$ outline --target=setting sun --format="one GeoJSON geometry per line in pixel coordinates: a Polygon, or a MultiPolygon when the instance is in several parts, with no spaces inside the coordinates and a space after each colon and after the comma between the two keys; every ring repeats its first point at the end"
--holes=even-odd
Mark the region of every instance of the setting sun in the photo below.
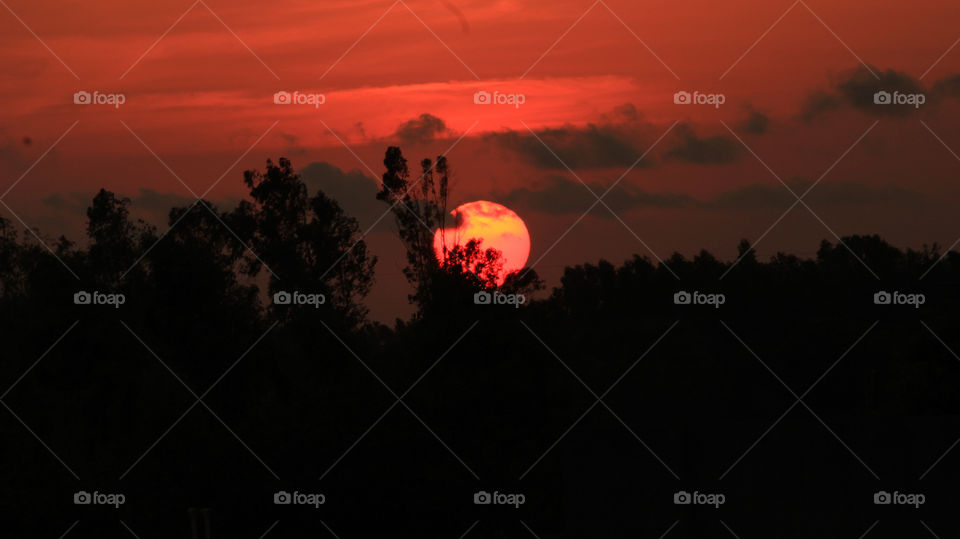
{"type": "Polygon", "coordinates": [[[493,248],[501,252],[503,267],[498,279],[501,285],[507,274],[524,268],[528,258],[530,249],[530,237],[526,226],[523,221],[515,212],[497,203],[486,201],[475,201],[460,205],[451,212],[455,226],[441,230],[437,230],[434,237],[434,247],[438,260],[443,260],[443,247],[445,243],[448,250],[458,245],[463,245],[472,239],[480,240],[482,249],[493,248]]]}

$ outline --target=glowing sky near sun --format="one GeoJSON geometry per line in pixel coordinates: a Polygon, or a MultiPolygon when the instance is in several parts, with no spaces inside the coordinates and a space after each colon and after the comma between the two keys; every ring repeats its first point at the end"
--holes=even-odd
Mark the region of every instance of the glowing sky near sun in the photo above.
{"type": "MultiPolygon", "coordinates": [[[[400,249],[375,193],[386,146],[399,145],[415,171],[420,160],[446,154],[452,169],[451,205],[479,199],[502,203],[518,213],[533,235],[531,258],[548,283],[556,285],[565,266],[604,258],[616,262],[635,255],[663,257],[706,249],[721,257],[735,256],[738,240],[763,238],[759,256],[785,251],[812,257],[820,240],[855,233],[880,234],[898,246],[952,245],[960,231],[960,186],[954,153],[960,152],[960,97],[942,98],[910,116],[873,115],[847,103],[805,118],[810,99],[835,90],[863,60],[880,71],[919,81],[926,90],[960,73],[956,0],[863,3],[852,0],[753,0],[662,2],[567,0],[273,0],[265,10],[263,0],[61,2],[56,0],[7,0],[0,12],[0,178],[2,198],[23,222],[52,237],[62,234],[82,242],[87,204],[100,187],[133,199],[132,212],[165,230],[171,206],[189,205],[200,192],[226,211],[247,194],[241,171],[262,167],[267,158],[289,157],[298,170],[313,170],[308,186],[332,193],[369,234],[366,239],[381,259],[371,310],[388,318],[406,306],[400,249]],[[676,106],[671,97],[678,91],[723,92],[723,107],[676,106]],[[322,92],[326,99],[320,107],[273,104],[276,91],[322,92]],[[125,95],[123,106],[77,106],[71,98],[77,90],[125,95]],[[800,207],[783,217],[794,200],[778,180],[804,188],[829,171],[806,200],[817,216],[800,207]],[[477,91],[524,94],[523,106],[475,104],[477,91]],[[594,198],[616,182],[601,204],[594,198]],[[875,120],[880,123],[852,149],[875,120]],[[628,167],[655,145],[641,164],[628,167]]],[[[1,206],[0,217],[15,219],[1,206]]]]}

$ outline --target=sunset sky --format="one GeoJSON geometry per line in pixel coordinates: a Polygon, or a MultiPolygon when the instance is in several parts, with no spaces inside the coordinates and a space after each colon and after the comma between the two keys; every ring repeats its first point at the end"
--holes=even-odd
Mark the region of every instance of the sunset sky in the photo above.
{"type": "MultiPolygon", "coordinates": [[[[188,204],[202,194],[225,210],[245,195],[241,171],[261,167],[267,158],[289,157],[311,187],[333,195],[366,231],[388,208],[373,198],[387,145],[400,145],[411,164],[446,152],[454,173],[453,204],[485,199],[508,206],[525,221],[531,237],[530,264],[554,286],[564,266],[606,259],[618,263],[635,253],[652,258],[709,250],[724,260],[734,258],[741,237],[755,242],[762,258],[781,250],[812,257],[820,240],[853,234],[879,234],[899,247],[952,246],[960,234],[960,45],[960,5],[954,0],[862,3],[845,0],[688,2],[453,0],[275,0],[267,10],[252,0],[163,1],[150,3],[4,0],[0,13],[2,123],[0,127],[0,199],[26,223],[50,237],[62,234],[81,240],[85,206],[101,186],[133,199],[134,212],[163,229],[170,206],[188,204]],[[923,105],[875,105],[872,97],[878,90],[925,96],[923,105]],[[677,91],[724,95],[722,106],[673,103],[677,91]],[[73,103],[77,91],[124,95],[121,106],[73,103]],[[323,94],[323,104],[274,104],[277,91],[323,94]],[[475,104],[476,92],[522,95],[522,104],[475,104]],[[780,180],[799,195],[818,182],[801,203],[783,215],[797,200],[780,180]],[[584,217],[599,195],[617,185],[584,217]]],[[[374,318],[387,320],[405,312],[404,263],[388,217],[370,231],[368,242],[380,261],[370,302],[374,318]]],[[[2,205],[0,215],[15,219],[2,205]]]]}

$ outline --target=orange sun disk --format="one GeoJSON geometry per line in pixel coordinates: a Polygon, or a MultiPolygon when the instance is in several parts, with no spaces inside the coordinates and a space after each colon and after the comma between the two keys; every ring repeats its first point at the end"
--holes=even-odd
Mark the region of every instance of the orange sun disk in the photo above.
{"type": "Polygon", "coordinates": [[[460,205],[450,212],[458,226],[435,231],[434,248],[438,260],[443,260],[443,247],[445,242],[448,251],[458,245],[464,245],[472,239],[479,240],[482,249],[492,248],[501,252],[503,267],[498,279],[498,284],[502,284],[507,274],[522,269],[528,260],[530,249],[530,238],[526,225],[516,213],[502,205],[488,201],[475,201],[460,205]]]}

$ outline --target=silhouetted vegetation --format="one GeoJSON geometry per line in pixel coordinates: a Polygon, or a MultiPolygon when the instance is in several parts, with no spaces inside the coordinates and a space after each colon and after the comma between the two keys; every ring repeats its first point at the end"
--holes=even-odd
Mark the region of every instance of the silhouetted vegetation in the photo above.
{"type": "MultiPolygon", "coordinates": [[[[310,193],[286,158],[243,175],[251,196],[227,212],[206,201],[170,210],[167,233],[130,217],[129,201],[102,189],[88,208],[87,242],[46,239],[51,251],[7,220],[0,220],[0,325],[3,329],[2,400],[3,537],[59,537],[76,519],[82,522],[68,537],[123,537],[120,519],[142,538],[189,536],[188,509],[211,508],[213,537],[258,537],[279,520],[269,537],[325,537],[327,525],[345,537],[458,537],[479,520],[469,537],[523,537],[522,519],[541,537],[659,537],[676,519],[684,522],[678,537],[720,537],[717,513],[671,503],[675,490],[723,491],[730,501],[721,516],[746,537],[855,536],[874,520],[870,498],[878,484],[858,458],[892,485],[911,485],[953,443],[958,433],[960,363],[948,349],[959,350],[960,256],[933,248],[903,251],[874,236],[850,236],[841,243],[823,242],[814,260],[783,253],[761,262],[744,242],[737,261],[722,261],[704,251],[690,259],[677,254],[661,263],[637,256],[618,266],[606,261],[567,268],[559,285],[548,293],[534,271],[516,272],[498,287],[499,253],[473,241],[448,252],[440,264],[433,253],[433,233],[446,226],[450,168],[444,157],[424,161],[414,182],[399,148],[389,148],[379,198],[389,204],[408,255],[405,268],[418,314],[392,328],[369,320],[364,302],[374,280],[375,263],[354,220],[322,192],[310,193]],[[474,506],[471,494],[480,490],[525,493],[528,502],[520,509],[474,506]],[[273,505],[274,491],[323,492],[328,500],[320,509],[273,505]],[[73,505],[78,490],[125,493],[127,503],[118,509],[73,505]],[[926,295],[923,306],[874,305],[874,294],[882,290],[926,295]],[[725,294],[723,306],[676,305],[677,291],[725,294]],[[474,304],[475,292],[527,295],[523,306],[474,304]],[[124,295],[120,306],[74,304],[78,291],[124,295]],[[286,290],[325,296],[321,304],[273,304],[273,296],[286,290]],[[723,473],[794,404],[798,395],[830,429],[799,404],[722,480],[723,473]],[[806,492],[817,492],[815,517],[796,515],[806,492]]],[[[946,488],[960,467],[960,453],[946,458],[918,489],[946,488]]]]}

